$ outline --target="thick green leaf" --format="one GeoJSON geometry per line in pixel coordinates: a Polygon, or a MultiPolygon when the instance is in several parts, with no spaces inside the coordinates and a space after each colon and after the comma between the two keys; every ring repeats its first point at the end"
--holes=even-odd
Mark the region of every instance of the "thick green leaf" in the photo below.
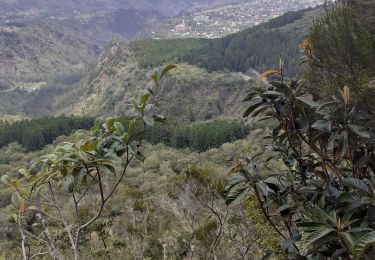
{"type": "Polygon", "coordinates": [[[160,74],[160,79],[161,79],[171,70],[177,68],[177,66],[173,64],[168,64],[170,65],[165,66],[162,70],[160,74]]]}
{"type": "Polygon", "coordinates": [[[8,221],[12,223],[18,223],[18,216],[16,214],[12,214],[8,216],[8,221]]]}
{"type": "Polygon", "coordinates": [[[146,124],[150,126],[154,126],[155,122],[156,121],[152,118],[147,116],[145,116],[144,115],[143,120],[146,124]]]}
{"type": "Polygon", "coordinates": [[[259,191],[260,190],[262,195],[266,197],[267,197],[269,193],[267,187],[267,185],[262,181],[261,181],[257,183],[256,184],[257,187],[259,191]]]}
{"type": "Polygon", "coordinates": [[[268,97],[280,97],[284,96],[284,94],[278,91],[274,91],[270,90],[271,91],[266,91],[262,93],[263,96],[268,97]]]}
{"type": "Polygon", "coordinates": [[[354,260],[360,260],[362,256],[366,251],[369,247],[375,245],[375,231],[371,231],[373,232],[370,232],[361,237],[355,245],[354,248],[354,260]]]}
{"type": "Polygon", "coordinates": [[[363,192],[369,195],[371,195],[371,192],[369,188],[364,181],[361,180],[356,178],[345,178],[343,181],[343,183],[344,185],[354,189],[355,190],[363,192]]]}
{"type": "Polygon", "coordinates": [[[235,186],[229,193],[226,197],[226,204],[228,205],[232,204],[236,204],[242,201],[242,200],[249,192],[250,191],[250,187],[241,187],[235,186]]]}
{"type": "Polygon", "coordinates": [[[236,185],[238,185],[238,184],[246,182],[246,177],[239,173],[235,173],[237,174],[232,174],[229,180],[229,182],[226,188],[225,187],[225,191],[230,191],[230,189],[236,185]]]}
{"type": "Polygon", "coordinates": [[[329,121],[321,120],[316,121],[311,127],[316,130],[320,131],[325,132],[330,132],[331,130],[331,124],[333,124],[329,121]]]}
{"type": "Polygon", "coordinates": [[[324,229],[327,228],[327,225],[323,223],[317,222],[304,222],[300,223],[297,223],[297,227],[302,231],[307,232],[312,232],[318,230],[324,229]]]}
{"type": "Polygon", "coordinates": [[[336,105],[339,103],[336,101],[331,101],[320,105],[317,109],[316,112],[319,112],[324,109],[331,106],[336,105]]]}
{"type": "Polygon", "coordinates": [[[149,99],[151,95],[148,91],[147,93],[143,94],[140,99],[140,105],[144,107],[147,102],[149,99]]]}
{"type": "Polygon", "coordinates": [[[19,193],[18,192],[14,192],[12,195],[11,200],[13,206],[18,209],[19,208],[21,203],[23,200],[19,193]]]}
{"type": "Polygon", "coordinates": [[[97,146],[99,141],[98,140],[94,141],[90,141],[92,140],[88,141],[84,144],[85,145],[80,146],[80,150],[86,152],[92,151],[96,149],[97,146]]]}
{"type": "Polygon", "coordinates": [[[253,110],[249,115],[249,117],[255,117],[257,116],[269,108],[270,107],[266,104],[264,105],[262,105],[253,110]]]}
{"type": "Polygon", "coordinates": [[[364,128],[357,125],[351,124],[349,124],[348,127],[356,134],[361,137],[366,138],[370,138],[370,136],[369,132],[365,131],[364,128]]]}
{"type": "Polygon", "coordinates": [[[340,136],[339,139],[339,152],[341,156],[341,157],[345,156],[345,155],[347,152],[349,144],[348,141],[348,133],[345,131],[343,131],[340,136]]]}
{"type": "Polygon", "coordinates": [[[154,115],[153,118],[155,122],[164,123],[166,122],[166,118],[164,116],[158,115],[154,115]]]}
{"type": "Polygon", "coordinates": [[[151,75],[151,79],[157,84],[159,83],[158,77],[159,76],[155,73],[151,75]]]}
{"type": "Polygon", "coordinates": [[[321,243],[318,241],[322,240],[327,236],[334,232],[335,232],[335,230],[331,228],[323,227],[325,228],[318,229],[315,231],[311,233],[304,233],[304,234],[301,240],[301,244],[303,245],[303,251],[307,251],[309,247],[313,244],[317,244],[321,243]]]}
{"type": "Polygon", "coordinates": [[[311,107],[318,107],[319,105],[319,104],[312,100],[306,97],[297,97],[297,101],[298,100],[306,104],[311,107]]]}
{"type": "Polygon", "coordinates": [[[27,181],[31,176],[29,172],[30,171],[28,171],[24,169],[19,169],[18,171],[23,177],[24,175],[24,177],[27,181]]]}
{"type": "Polygon", "coordinates": [[[123,124],[119,122],[115,122],[114,125],[114,126],[116,130],[119,134],[123,134],[123,133],[125,130],[123,124]]]}
{"type": "Polygon", "coordinates": [[[271,81],[270,84],[275,87],[275,88],[286,96],[291,96],[292,94],[292,90],[288,85],[275,81],[271,81]]]}
{"type": "Polygon", "coordinates": [[[249,116],[252,111],[263,104],[264,103],[262,99],[260,98],[256,98],[252,100],[251,101],[248,108],[246,110],[243,115],[244,118],[249,116]]]}
{"type": "Polygon", "coordinates": [[[1,178],[1,180],[4,184],[9,185],[10,185],[10,181],[13,180],[7,175],[3,175],[1,178]]]}

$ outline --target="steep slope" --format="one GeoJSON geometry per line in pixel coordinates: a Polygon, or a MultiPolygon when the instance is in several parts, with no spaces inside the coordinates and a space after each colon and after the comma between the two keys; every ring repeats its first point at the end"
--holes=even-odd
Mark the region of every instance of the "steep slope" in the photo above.
{"type": "MultiPolygon", "coordinates": [[[[277,67],[280,57],[285,61],[287,75],[295,75],[299,73],[298,66],[302,55],[298,47],[299,42],[304,38],[313,20],[319,13],[321,9],[305,11],[292,12],[259,26],[229,36],[222,39],[189,39],[155,40],[132,42],[128,44],[116,41],[106,48],[95,67],[91,68],[83,80],[76,84],[80,77],[73,77],[69,84],[42,84],[46,75],[32,82],[32,88],[38,90],[30,92],[30,87],[22,89],[18,88],[10,93],[5,89],[15,87],[7,81],[1,81],[0,86],[3,90],[1,101],[0,113],[11,114],[20,113],[31,117],[62,113],[87,114],[108,114],[119,113],[125,109],[127,100],[135,97],[139,90],[148,84],[149,72],[154,69],[168,63],[176,63],[180,68],[173,72],[167,82],[162,95],[168,97],[169,102],[163,104],[163,109],[173,116],[183,116],[185,120],[191,121],[216,117],[220,115],[229,115],[238,109],[246,83],[246,77],[237,72],[247,73],[253,69],[260,71],[277,67]]],[[[64,62],[69,55],[63,55],[57,66],[51,65],[43,68],[53,71],[74,70],[78,67],[71,63],[64,62]]],[[[85,52],[77,53],[78,49],[68,48],[79,57],[85,52]]],[[[48,55],[55,53],[53,48],[43,54],[48,55]]],[[[29,75],[35,75],[39,70],[34,70],[29,75]]],[[[30,62],[33,66],[40,67],[37,63],[30,62]]],[[[38,47],[36,54],[42,49],[38,47]]]]}
{"type": "Polygon", "coordinates": [[[85,35],[77,33],[55,24],[49,24],[38,22],[29,22],[6,23],[0,26],[0,114],[4,114],[30,116],[41,116],[52,113],[49,107],[49,96],[61,93],[63,87],[74,84],[82,78],[89,65],[95,61],[101,50],[100,46],[85,35]]]}
{"type": "MultiPolygon", "coordinates": [[[[149,80],[150,70],[140,68],[138,61],[125,42],[114,41],[101,56],[97,65],[91,69],[86,77],[68,93],[61,97],[56,98],[55,103],[57,104],[56,111],[84,115],[120,113],[126,110],[126,105],[129,100],[136,97],[139,91],[150,84],[149,80]]],[[[214,72],[210,73],[203,69],[188,64],[179,64],[177,69],[171,73],[159,93],[161,99],[160,110],[171,117],[177,117],[188,121],[205,120],[224,115],[230,115],[239,110],[242,97],[250,83],[249,78],[237,73],[223,72],[214,72]]]]}
{"type": "Polygon", "coordinates": [[[13,85],[18,87],[23,86],[37,88],[42,84],[57,75],[68,74],[75,74],[78,72],[84,71],[87,65],[94,60],[99,51],[99,47],[89,42],[84,38],[58,27],[54,28],[42,23],[6,23],[0,27],[0,77],[3,81],[4,85],[1,89],[9,88],[13,85]],[[8,81],[8,87],[6,86],[4,81],[8,81]]]}
{"type": "Polygon", "coordinates": [[[311,0],[307,1],[295,0],[256,0],[252,1],[247,1],[235,4],[225,5],[212,8],[206,8],[199,10],[189,12],[185,11],[177,16],[160,19],[143,30],[139,32],[138,39],[149,39],[192,38],[220,38],[260,24],[282,15],[288,12],[301,10],[323,4],[324,0],[311,0]]]}
{"type": "Polygon", "coordinates": [[[50,16],[41,18],[52,23],[63,26],[78,33],[83,33],[95,41],[100,41],[98,42],[108,44],[115,36],[127,39],[132,39],[137,33],[156,21],[156,20],[164,18],[158,11],[150,10],[122,9],[122,8],[114,11],[104,12],[99,12],[69,16],[63,18],[49,17],[50,16]]]}
{"type": "Polygon", "coordinates": [[[174,61],[185,62],[204,68],[210,71],[225,70],[245,72],[252,69],[260,71],[267,69],[274,68],[278,66],[280,58],[284,61],[287,74],[293,76],[297,75],[300,71],[301,53],[298,47],[299,43],[307,36],[308,29],[315,19],[323,9],[319,8],[317,9],[307,9],[288,13],[261,25],[218,39],[196,39],[148,40],[136,42],[131,45],[132,49],[139,58],[143,67],[151,67],[158,66],[163,63],[174,61]]]}

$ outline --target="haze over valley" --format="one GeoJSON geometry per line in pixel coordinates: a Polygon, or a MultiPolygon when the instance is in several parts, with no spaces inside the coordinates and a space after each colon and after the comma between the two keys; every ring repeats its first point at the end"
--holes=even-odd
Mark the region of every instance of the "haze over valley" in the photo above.
{"type": "MultiPolygon", "coordinates": [[[[204,69],[212,70],[211,65],[221,70],[225,67],[215,64],[217,57],[212,57],[212,64],[204,64],[200,61],[192,61],[187,55],[186,51],[203,51],[206,45],[216,45],[220,39],[210,41],[198,40],[177,43],[182,47],[181,52],[177,51],[176,55],[151,66],[143,66],[151,57],[143,55],[143,48],[148,38],[158,38],[151,30],[155,27],[162,28],[168,25],[168,30],[177,26],[182,17],[189,17],[193,20],[202,15],[208,19],[199,30],[193,29],[198,33],[193,35],[186,19],[186,28],[179,32],[165,33],[161,30],[159,32],[164,39],[179,37],[215,37],[224,36],[255,25],[286,12],[316,5],[321,2],[309,0],[304,2],[272,2],[246,1],[242,3],[233,3],[239,1],[203,1],[199,5],[195,2],[174,3],[176,5],[168,5],[168,1],[161,1],[150,7],[150,2],[112,1],[103,2],[77,1],[66,2],[38,1],[34,3],[18,1],[2,1],[0,7],[3,14],[0,29],[0,67],[2,99],[3,104],[0,108],[0,114],[28,116],[55,115],[61,113],[61,107],[64,112],[71,112],[62,101],[69,91],[74,91],[82,85],[79,81],[95,67],[100,54],[105,48],[109,48],[111,40],[121,41],[136,38],[143,40],[128,44],[124,47],[132,58],[125,61],[126,65],[139,69],[143,73],[167,62],[172,62],[176,59],[204,69]],[[165,12],[159,12],[167,5],[175,10],[169,16],[179,13],[173,18],[167,18],[165,12]],[[29,109],[30,103],[37,103],[33,108],[29,109]],[[218,26],[222,29],[216,32],[214,26],[218,26]],[[217,17],[217,11],[222,15],[217,17]],[[226,18],[226,13],[232,14],[226,18]]],[[[234,72],[246,72],[252,69],[265,68],[249,60],[239,68],[229,68],[234,72]]],[[[287,23],[292,23],[304,17],[302,13],[291,18],[287,23]]],[[[155,56],[164,56],[164,50],[155,49],[155,56]]],[[[275,56],[270,65],[275,64],[279,58],[275,56]]],[[[192,58],[199,60],[208,53],[192,58]]],[[[238,37],[234,33],[226,39],[238,37]]],[[[237,35],[251,33],[245,31],[237,35]]],[[[135,79],[129,79],[132,85],[135,79]]],[[[109,77],[110,82],[114,77],[109,77]]]]}

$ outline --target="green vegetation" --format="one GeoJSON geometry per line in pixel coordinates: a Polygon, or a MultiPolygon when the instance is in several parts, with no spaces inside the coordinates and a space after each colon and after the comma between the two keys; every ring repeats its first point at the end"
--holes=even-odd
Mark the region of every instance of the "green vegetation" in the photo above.
{"type": "Polygon", "coordinates": [[[279,121],[269,138],[273,139],[273,150],[278,153],[277,159],[281,157],[286,166],[275,171],[267,163],[274,159],[276,155],[270,155],[265,164],[254,157],[245,162],[239,162],[232,168],[227,200],[229,204],[243,196],[248,192],[254,192],[265,217],[281,238],[281,247],[286,258],[311,257],[338,257],[359,259],[364,255],[370,256],[375,254],[369,246],[374,243],[375,239],[372,221],[372,210],[374,198],[374,181],[372,177],[374,172],[373,136],[363,127],[367,121],[359,119],[350,96],[349,88],[345,86],[340,97],[335,97],[333,102],[320,104],[311,100],[295,81],[288,85],[276,82],[268,85],[256,92],[249,93],[247,99],[251,104],[244,116],[268,115],[279,121]],[[270,211],[276,210],[276,215],[270,211]]]}
{"type": "MultiPolygon", "coordinates": [[[[145,75],[153,73],[154,69],[140,69],[137,58],[126,43],[119,41],[113,41],[106,49],[99,59],[97,66],[91,69],[79,84],[62,95],[51,105],[53,109],[67,114],[82,115],[103,115],[120,114],[127,110],[127,102],[137,97],[138,93],[150,83],[145,80],[145,75]]],[[[254,79],[241,73],[223,72],[210,72],[199,67],[186,64],[178,64],[177,68],[170,73],[165,79],[160,94],[163,98],[159,103],[158,111],[165,114],[170,118],[178,118],[179,121],[192,122],[209,120],[224,116],[231,116],[237,114],[241,111],[240,99],[248,87],[257,84],[254,79]]]]}
{"type": "MultiPolygon", "coordinates": [[[[249,138],[225,144],[220,147],[200,154],[185,150],[178,150],[161,144],[154,146],[148,146],[144,154],[146,158],[144,163],[135,161],[130,166],[125,180],[121,183],[113,198],[104,210],[102,218],[88,230],[81,243],[81,259],[106,259],[106,251],[115,259],[122,259],[125,254],[129,260],[138,256],[144,257],[154,254],[157,259],[163,258],[163,254],[159,252],[160,244],[164,246],[168,257],[172,259],[182,259],[191,256],[201,259],[210,254],[203,242],[193,235],[208,223],[217,220],[216,216],[206,207],[196,201],[204,199],[209,202],[207,195],[211,191],[208,182],[212,180],[220,184],[216,190],[222,190],[227,168],[230,167],[232,158],[240,158],[243,154],[256,153],[262,151],[263,147],[262,141],[263,131],[257,130],[250,134],[249,138]],[[194,174],[188,174],[188,165],[197,166],[194,174]],[[198,197],[191,193],[192,188],[200,189],[195,193],[198,197]],[[202,169],[203,180],[200,176],[198,169],[202,169]],[[103,246],[102,238],[106,242],[107,250],[103,246]],[[199,183],[207,180],[203,188],[199,183]]],[[[229,258],[261,256],[263,251],[259,249],[258,241],[262,243],[263,247],[268,249],[277,244],[276,237],[264,221],[259,208],[242,208],[242,203],[236,206],[226,207],[222,195],[218,194],[214,196],[215,210],[219,212],[224,221],[224,228],[215,250],[218,258],[229,258]],[[252,223],[256,223],[257,233],[252,223]]],[[[69,137],[59,137],[53,146],[47,146],[43,150],[27,153],[20,146],[13,144],[0,149],[0,163],[0,173],[6,173],[13,178],[19,175],[18,169],[39,161],[41,156],[52,153],[56,146],[64,142],[75,143],[83,138],[83,134],[76,134],[69,137]]],[[[5,239],[0,242],[0,246],[3,250],[0,255],[8,259],[20,258],[20,251],[18,232],[6,217],[14,211],[12,206],[7,206],[11,199],[11,191],[1,184],[1,197],[0,204],[5,218],[0,218],[0,233],[12,239],[5,239]]],[[[98,197],[94,196],[87,199],[84,203],[86,213],[94,213],[92,207],[93,200],[98,197]]],[[[64,238],[66,233],[62,233],[59,237],[69,244],[64,238]]],[[[69,256],[67,247],[63,254],[69,256]]],[[[73,218],[68,209],[66,213],[73,218]]]]}
{"type": "MultiPolygon", "coordinates": [[[[375,253],[375,138],[373,104],[375,37],[362,17],[359,23],[353,11],[336,3],[314,22],[307,39],[300,44],[307,61],[303,81],[288,80],[284,72],[290,70],[280,62],[280,68],[263,72],[258,81],[244,74],[226,71],[208,72],[210,66],[219,66],[209,52],[202,53],[206,63],[191,65],[183,52],[197,53],[212,43],[222,43],[229,39],[193,41],[192,46],[184,46],[181,41],[146,42],[130,45],[115,41],[105,50],[98,63],[80,83],[55,102],[56,107],[64,105],[67,111],[83,114],[109,114],[115,111],[120,115],[97,119],[90,131],[79,131],[72,135],[57,138],[53,144],[28,154],[15,142],[0,148],[1,195],[0,200],[3,216],[0,220],[1,233],[8,238],[0,240],[1,258],[12,259],[34,257],[60,259],[284,259],[373,259],[375,253]],[[174,55],[182,65],[170,65],[154,72],[145,67],[167,62],[174,55]],[[141,57],[150,57],[153,50],[156,63],[138,64],[141,57]],[[241,112],[247,121],[246,125],[237,119],[222,119],[241,112]],[[180,123],[166,123],[166,118],[157,114],[165,114],[180,123]],[[151,83],[142,79],[144,74],[151,74],[151,83]],[[150,47],[150,53],[142,48],[135,49],[139,44],[150,47]],[[172,55],[163,55],[170,47],[172,55]],[[172,42],[178,45],[173,53],[172,42]]],[[[292,40],[303,36],[307,27],[301,25],[316,15],[317,10],[308,13],[294,13],[259,27],[250,34],[269,40],[266,45],[272,58],[281,46],[273,46],[271,40],[280,39],[280,30],[294,31],[296,35],[284,39],[289,48],[292,40]]],[[[243,39],[226,47],[239,51],[230,54],[239,61],[224,59],[234,70],[245,70],[248,59],[241,60],[240,49],[249,57],[245,43],[248,39],[243,39]]],[[[24,124],[32,121],[22,121],[11,125],[4,123],[3,129],[24,124]]],[[[44,119],[50,122],[59,125],[59,119],[44,119]]],[[[292,49],[285,49],[286,55],[294,56],[292,49]]],[[[34,136],[30,142],[33,146],[38,139],[34,136]]]]}
{"type": "Polygon", "coordinates": [[[16,116],[0,114],[0,122],[2,122],[2,124],[7,123],[11,123],[26,119],[27,118],[25,118],[21,116],[16,116]]]}
{"type": "Polygon", "coordinates": [[[63,75],[69,76],[78,74],[76,72],[83,72],[94,59],[97,54],[97,46],[91,44],[86,40],[62,27],[52,27],[40,22],[32,22],[28,21],[23,24],[2,24],[0,28],[0,33],[1,77],[4,82],[8,82],[8,88],[16,83],[27,88],[37,88],[47,82],[53,82],[63,75]]]}
{"type": "Polygon", "coordinates": [[[375,105],[375,90],[367,86],[368,82],[375,77],[375,59],[374,38],[369,32],[362,28],[360,24],[356,21],[352,10],[345,7],[337,7],[334,11],[328,12],[318,20],[314,24],[307,39],[300,45],[304,50],[306,56],[307,72],[305,76],[310,85],[321,90],[321,97],[330,97],[334,94],[338,94],[340,89],[345,85],[349,86],[358,104],[365,102],[367,106],[375,105]]]}
{"type": "Polygon", "coordinates": [[[258,90],[250,90],[245,99],[250,104],[243,116],[264,120],[271,118],[277,122],[267,140],[271,140],[270,150],[260,154],[267,159],[252,156],[245,160],[240,160],[230,171],[227,201],[230,204],[247,197],[247,193],[254,194],[265,219],[278,235],[283,257],[289,259],[372,259],[375,253],[374,207],[375,167],[373,115],[368,105],[372,98],[363,87],[363,79],[372,80],[374,70],[369,59],[374,51],[370,35],[354,20],[350,10],[345,7],[335,7],[313,25],[306,49],[310,69],[323,72],[313,75],[315,80],[328,79],[320,85],[326,88],[343,85],[331,99],[323,93],[318,93],[325,102],[313,100],[312,96],[317,96],[315,84],[305,89],[299,82],[285,83],[281,69],[278,73],[282,80],[263,84],[258,90]],[[276,159],[285,165],[276,170],[268,164],[276,159]],[[351,62],[352,67],[347,76],[341,69],[347,67],[347,62],[351,62]]]}
{"type": "Polygon", "coordinates": [[[102,215],[106,204],[113,195],[124,178],[128,167],[133,160],[145,161],[142,151],[143,143],[143,135],[146,125],[152,126],[155,120],[159,122],[165,120],[160,116],[154,115],[150,108],[154,106],[154,95],[157,91],[161,80],[166,73],[176,66],[170,64],[161,71],[152,75],[155,86],[152,90],[144,91],[137,102],[133,104],[135,114],[96,120],[94,126],[89,132],[84,134],[87,136],[76,143],[65,143],[58,147],[50,154],[46,155],[29,169],[18,170],[22,177],[18,178],[12,178],[6,174],[1,177],[2,182],[14,190],[10,201],[14,209],[14,213],[7,218],[16,225],[21,239],[21,251],[24,260],[39,255],[40,242],[43,241],[42,246],[54,260],[63,258],[61,251],[65,249],[60,243],[59,234],[66,233],[71,248],[64,255],[69,255],[76,260],[80,259],[80,244],[85,233],[102,215]],[[96,211],[85,213],[86,207],[81,205],[88,198],[93,199],[96,193],[100,194],[96,211]],[[73,204],[70,210],[74,211],[74,218],[69,218],[63,213],[64,205],[73,199],[73,204]],[[33,230],[30,230],[28,218],[30,213],[35,215],[33,230]],[[114,180],[110,188],[103,186],[111,180],[114,180]],[[116,167],[120,168],[121,175],[116,176],[116,167]],[[142,124],[141,129],[135,126],[142,124]],[[61,194],[58,201],[56,196],[61,194]]]}
{"type": "Polygon", "coordinates": [[[127,43],[116,40],[107,46],[95,66],[90,66],[102,45],[113,35],[101,30],[102,26],[110,26],[105,22],[107,18],[99,16],[89,17],[83,16],[65,20],[60,24],[52,18],[46,21],[42,19],[18,26],[5,26],[0,34],[0,42],[2,61],[0,65],[0,73],[4,75],[0,81],[0,91],[5,90],[0,97],[0,113],[13,115],[18,114],[29,117],[54,116],[65,114],[85,115],[102,114],[107,115],[123,113],[125,104],[130,98],[135,98],[141,87],[147,84],[146,75],[155,68],[170,62],[179,63],[180,73],[166,84],[171,96],[177,100],[161,108],[168,115],[182,117],[189,122],[213,119],[223,114],[227,116],[239,113],[238,97],[242,96],[246,79],[234,73],[239,71],[252,75],[251,69],[260,70],[277,67],[280,58],[284,59],[286,73],[294,76],[301,72],[299,65],[302,54],[297,46],[307,33],[313,20],[321,9],[293,12],[248,30],[220,39],[195,39],[152,41],[143,41],[127,43]],[[101,26],[92,29],[85,28],[85,19],[96,19],[101,26]],[[232,99],[222,99],[227,95],[232,95],[232,99]],[[206,95],[210,90],[212,95],[206,95]]]}
{"type": "MultiPolygon", "coordinates": [[[[143,138],[153,144],[157,144],[161,143],[179,149],[189,148],[194,151],[201,152],[206,151],[212,148],[217,148],[223,144],[235,141],[246,137],[249,133],[249,128],[239,121],[231,120],[219,120],[215,121],[202,123],[196,123],[185,127],[182,123],[156,124],[152,127],[147,128],[143,138]]],[[[11,123],[7,121],[0,122],[0,148],[14,142],[21,144],[27,151],[32,151],[39,150],[49,144],[53,143],[57,137],[64,135],[69,137],[74,131],[81,130],[88,130],[94,125],[94,119],[82,117],[71,117],[61,116],[54,118],[45,118],[26,120],[22,120],[11,123]]]]}
{"type": "Polygon", "coordinates": [[[285,70],[289,75],[294,76],[301,73],[300,65],[301,53],[298,48],[298,45],[308,33],[308,29],[313,22],[313,19],[320,13],[320,9],[313,10],[308,9],[294,12],[290,12],[278,18],[272,20],[266,23],[238,33],[219,39],[205,40],[207,39],[185,39],[163,40],[150,40],[131,43],[130,47],[135,51],[140,61],[141,66],[146,67],[152,67],[159,66],[167,62],[186,62],[211,71],[225,70],[246,72],[252,69],[260,71],[270,68],[277,67],[280,58],[285,61],[285,70]]]}
{"type": "Polygon", "coordinates": [[[23,120],[12,123],[4,122],[0,122],[0,147],[3,147],[13,142],[16,142],[20,144],[28,151],[39,150],[48,144],[52,144],[56,138],[62,135],[70,135],[75,130],[84,129],[89,130],[93,125],[93,119],[89,118],[69,117],[62,116],[55,118],[43,118],[39,119],[23,120]]]}
{"type": "Polygon", "coordinates": [[[220,147],[223,143],[229,143],[246,137],[249,133],[249,128],[239,121],[229,120],[227,121],[222,120],[218,121],[215,121],[203,123],[196,123],[186,127],[180,124],[169,124],[165,125],[157,124],[144,134],[146,140],[153,144],[163,143],[167,145],[178,149],[189,148],[194,151],[201,152],[220,147]]]}
{"type": "Polygon", "coordinates": [[[211,45],[212,40],[202,39],[169,39],[165,40],[150,40],[134,41],[129,44],[131,50],[135,52],[139,58],[139,62],[142,67],[148,67],[153,68],[169,62],[180,63],[186,61],[186,56],[190,53],[194,53],[202,49],[209,48],[211,45]]]}

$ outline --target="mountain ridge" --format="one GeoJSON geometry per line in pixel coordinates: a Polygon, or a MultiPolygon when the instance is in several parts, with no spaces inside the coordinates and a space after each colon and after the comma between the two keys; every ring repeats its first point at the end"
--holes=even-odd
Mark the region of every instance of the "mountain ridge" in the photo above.
{"type": "Polygon", "coordinates": [[[191,0],[93,0],[89,1],[85,0],[80,1],[72,0],[66,0],[62,1],[54,0],[33,0],[33,2],[26,0],[16,0],[12,1],[4,0],[0,0],[0,14],[19,13],[37,14],[40,13],[61,14],[61,12],[66,14],[83,13],[87,13],[101,11],[113,11],[121,8],[126,9],[149,10],[156,10],[165,15],[173,16],[184,10],[192,7],[197,4],[205,4],[209,6],[217,5],[224,3],[239,2],[239,0],[191,0]]]}

